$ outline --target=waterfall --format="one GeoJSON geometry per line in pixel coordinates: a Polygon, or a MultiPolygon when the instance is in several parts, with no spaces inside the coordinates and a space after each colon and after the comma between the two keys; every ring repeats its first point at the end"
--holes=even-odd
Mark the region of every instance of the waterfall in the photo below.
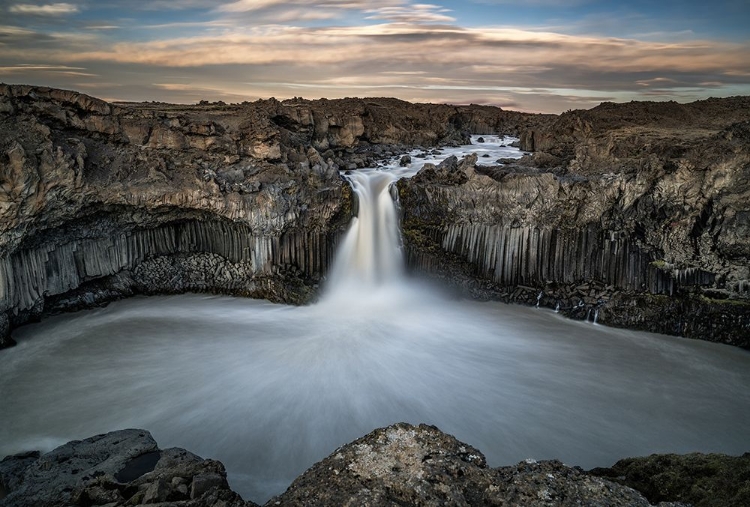
{"type": "Polygon", "coordinates": [[[359,206],[358,215],[354,218],[335,259],[331,275],[330,287],[333,292],[342,286],[353,285],[359,288],[373,287],[391,282],[400,277],[403,271],[403,266],[397,209],[389,188],[398,177],[394,174],[382,171],[356,171],[347,176],[357,197],[359,206]]]}
{"type": "MultiPolygon", "coordinates": [[[[413,283],[407,284],[404,280],[405,265],[401,248],[400,219],[395,198],[392,194],[393,184],[399,179],[413,177],[427,161],[437,165],[447,158],[454,155],[461,158],[473,152],[480,152],[489,155],[488,160],[495,160],[502,157],[520,158],[522,154],[518,149],[506,147],[515,139],[499,137],[486,140],[480,148],[474,145],[452,148],[443,147],[440,151],[422,155],[416,150],[410,153],[415,161],[407,166],[401,166],[398,159],[394,159],[384,168],[361,169],[344,174],[358,198],[358,212],[335,256],[325,291],[321,303],[333,301],[350,306],[355,302],[387,295],[392,306],[396,307],[404,298],[415,297],[424,298],[429,291],[421,291],[413,283]]],[[[474,144],[480,136],[473,136],[474,144]]]]}
{"type": "Polygon", "coordinates": [[[323,302],[335,300],[349,304],[353,299],[360,300],[364,297],[390,289],[403,283],[404,265],[401,243],[398,208],[391,191],[393,183],[405,174],[398,171],[360,170],[345,175],[357,197],[358,203],[358,211],[335,256],[323,302]]]}

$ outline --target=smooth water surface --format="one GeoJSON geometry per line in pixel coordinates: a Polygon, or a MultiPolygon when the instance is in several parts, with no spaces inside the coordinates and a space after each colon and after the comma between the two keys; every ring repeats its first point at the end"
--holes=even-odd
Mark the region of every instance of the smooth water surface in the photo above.
{"type": "Polygon", "coordinates": [[[101,309],[53,318],[17,331],[18,346],[0,354],[0,455],[36,448],[50,449],[69,440],[127,427],[149,428],[162,447],[177,446],[225,462],[232,487],[249,499],[260,501],[283,491],[298,474],[343,444],[379,427],[400,421],[431,423],[484,451],[492,467],[529,458],[556,458],[585,468],[610,465],[621,457],[661,452],[713,451],[737,454],[750,449],[750,355],[746,351],[708,343],[614,329],[566,320],[549,311],[500,304],[440,300],[424,292],[366,294],[367,306],[322,305],[298,308],[227,297],[192,295],[130,299],[101,309]]]}

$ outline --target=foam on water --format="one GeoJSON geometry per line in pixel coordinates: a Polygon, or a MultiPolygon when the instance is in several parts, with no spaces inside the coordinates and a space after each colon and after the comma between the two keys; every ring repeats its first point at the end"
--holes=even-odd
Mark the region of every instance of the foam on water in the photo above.
{"type": "MultiPolygon", "coordinates": [[[[404,278],[396,219],[388,187],[395,177],[382,171],[363,171],[349,176],[360,198],[360,214],[344,242],[321,304],[298,308],[230,297],[191,295],[128,299],[103,308],[54,318],[17,330],[18,347],[0,352],[0,455],[36,448],[47,450],[62,443],[123,427],[148,428],[162,447],[178,446],[225,463],[232,488],[258,503],[284,490],[298,474],[342,445],[378,427],[401,421],[433,424],[482,450],[492,466],[533,459],[557,458],[586,468],[609,465],[621,457],[659,452],[745,452],[750,438],[750,353],[710,343],[621,330],[566,320],[550,311],[499,304],[452,300],[404,278]]],[[[408,175],[417,168],[398,169],[408,175]]]]}

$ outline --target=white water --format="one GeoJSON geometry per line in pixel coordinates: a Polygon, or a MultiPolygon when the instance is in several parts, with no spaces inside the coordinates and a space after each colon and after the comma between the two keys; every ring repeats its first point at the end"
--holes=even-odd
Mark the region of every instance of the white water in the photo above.
{"type": "Polygon", "coordinates": [[[399,283],[403,277],[404,271],[399,232],[399,216],[390,191],[391,185],[399,178],[393,171],[361,170],[349,174],[347,178],[350,182],[359,202],[358,216],[352,220],[349,230],[345,236],[337,253],[337,259],[329,275],[328,296],[333,297],[340,295],[346,298],[363,286],[374,287],[399,283]]]}
{"type": "MultiPolygon", "coordinates": [[[[18,347],[0,352],[0,456],[27,449],[50,449],[69,440],[125,427],[149,428],[162,447],[179,446],[226,463],[231,486],[256,503],[284,490],[299,473],[343,444],[381,426],[400,421],[431,423],[484,451],[492,467],[531,458],[556,458],[582,467],[608,466],[621,457],[659,452],[715,451],[736,454],[750,450],[750,353],[710,343],[614,329],[566,320],[550,311],[499,304],[451,300],[403,278],[397,231],[384,224],[370,223],[362,212],[345,240],[322,303],[300,308],[227,297],[192,295],[129,299],[100,309],[57,317],[17,330],[18,347]]],[[[379,189],[381,194],[359,208],[377,220],[397,222],[387,199],[389,175],[372,171],[351,176],[358,192],[379,189]]]]}

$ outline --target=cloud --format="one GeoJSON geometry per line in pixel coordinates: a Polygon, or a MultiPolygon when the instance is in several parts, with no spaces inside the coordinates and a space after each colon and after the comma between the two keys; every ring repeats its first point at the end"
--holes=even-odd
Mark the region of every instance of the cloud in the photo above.
{"type": "MultiPolygon", "coordinates": [[[[587,4],[593,3],[597,0],[524,0],[523,5],[565,8],[576,7],[587,4]]],[[[516,6],[520,4],[517,0],[469,0],[470,3],[473,3],[489,5],[509,5],[516,6]]]]}
{"type": "Polygon", "coordinates": [[[678,81],[669,78],[661,77],[654,77],[654,78],[636,81],[636,84],[640,86],[649,87],[656,85],[660,86],[669,85],[673,85],[678,83],[678,81]]]}
{"type": "Polygon", "coordinates": [[[249,12],[278,7],[282,7],[287,9],[291,6],[298,6],[309,10],[324,9],[366,10],[377,6],[390,5],[397,5],[403,3],[401,0],[385,0],[381,1],[367,0],[261,0],[237,0],[237,1],[219,6],[215,11],[222,12],[249,12]]]}
{"type": "Polygon", "coordinates": [[[239,0],[225,5],[219,6],[216,10],[220,12],[246,12],[253,11],[275,6],[286,3],[278,0],[239,0]]]}
{"type": "Polygon", "coordinates": [[[0,38],[4,37],[13,36],[32,36],[36,34],[36,32],[32,30],[16,26],[0,25],[0,38]]]}
{"type": "MultiPolygon", "coordinates": [[[[170,9],[194,6],[201,14],[181,12],[171,17],[133,15],[133,19],[96,16],[72,26],[53,17],[53,23],[22,24],[10,16],[0,28],[0,72],[20,81],[65,86],[85,82],[88,74],[105,76],[108,83],[123,83],[119,87],[100,85],[101,95],[126,99],[194,101],[197,97],[211,100],[250,97],[290,97],[302,93],[307,97],[397,96],[406,100],[506,104],[533,111],[555,111],[595,105],[602,100],[630,100],[650,96],[695,97],[750,93],[750,41],[659,39],[656,33],[645,39],[571,33],[563,28],[462,27],[453,17],[461,15],[433,4],[414,4],[404,0],[288,0],[228,1],[178,0],[170,9]]],[[[89,17],[93,2],[79,4],[89,17]]],[[[156,4],[138,2],[134,10],[156,4]]],[[[119,0],[112,0],[119,6],[129,5],[119,0]]]]}
{"type": "Polygon", "coordinates": [[[407,6],[380,7],[376,9],[370,9],[365,12],[370,15],[365,19],[382,20],[398,23],[453,23],[456,19],[446,15],[451,10],[442,8],[439,6],[428,4],[416,4],[407,6]]]}
{"type": "Polygon", "coordinates": [[[139,0],[96,0],[78,0],[78,4],[85,10],[95,10],[102,7],[111,13],[124,10],[129,13],[140,12],[166,11],[172,13],[177,11],[196,10],[203,10],[207,11],[216,9],[218,5],[232,2],[229,0],[149,0],[147,1],[139,0]]]}
{"type": "Polygon", "coordinates": [[[20,64],[22,65],[8,66],[0,66],[0,75],[16,74],[33,72],[38,73],[52,73],[70,76],[87,77],[98,77],[97,74],[86,72],[81,72],[87,69],[80,67],[62,66],[46,65],[20,64]]]}
{"type": "MultiPolygon", "coordinates": [[[[224,64],[251,65],[272,63],[345,65],[350,62],[368,62],[374,64],[387,64],[394,71],[410,70],[411,64],[430,63],[436,70],[442,66],[451,68],[476,69],[485,76],[505,75],[509,72],[533,74],[562,66],[608,73],[647,72],[718,73],[741,75],[750,71],[750,63],[745,56],[750,53],[750,44],[704,41],[681,43],[648,42],[629,39],[602,38],[508,29],[467,29],[388,23],[374,26],[313,28],[269,26],[144,42],[122,42],[110,46],[73,53],[61,49],[55,56],[65,62],[109,60],[125,63],[138,63],[169,67],[179,67],[224,64]],[[494,73],[489,62],[503,62],[494,73]]],[[[646,80],[660,77],[656,75],[641,78],[646,80]]]]}
{"type": "Polygon", "coordinates": [[[40,5],[28,4],[19,4],[11,5],[8,10],[12,13],[30,15],[53,16],[61,16],[76,13],[80,11],[79,7],[76,5],[68,3],[55,3],[53,4],[40,5]]]}
{"type": "Polygon", "coordinates": [[[85,28],[91,30],[114,30],[122,28],[120,25],[108,24],[89,24],[91,25],[86,25],[85,28]]]}

